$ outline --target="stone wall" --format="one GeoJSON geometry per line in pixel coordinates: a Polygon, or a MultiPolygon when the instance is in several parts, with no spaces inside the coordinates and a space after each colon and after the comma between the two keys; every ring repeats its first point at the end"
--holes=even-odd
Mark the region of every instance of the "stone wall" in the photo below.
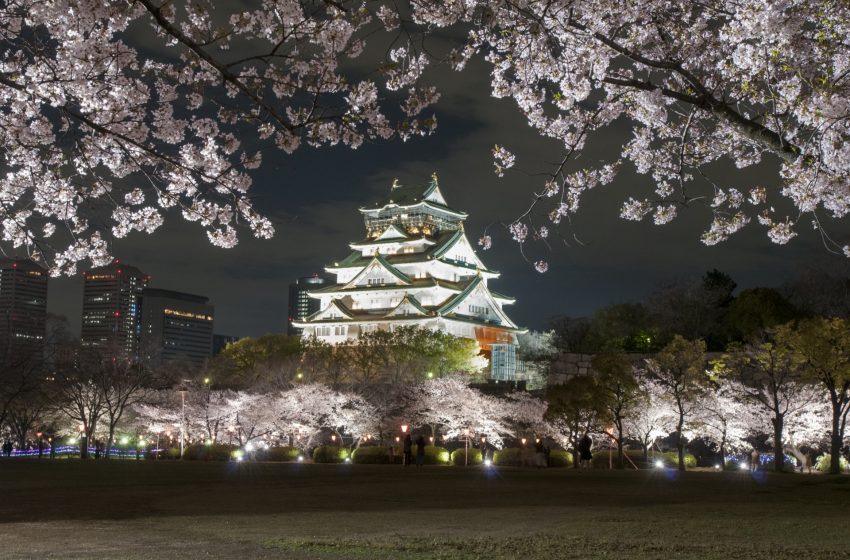
{"type": "Polygon", "coordinates": [[[557,358],[552,361],[549,369],[547,385],[556,385],[564,383],[569,378],[576,375],[586,375],[592,372],[591,363],[594,356],[590,354],[570,353],[560,353],[557,358]]]}

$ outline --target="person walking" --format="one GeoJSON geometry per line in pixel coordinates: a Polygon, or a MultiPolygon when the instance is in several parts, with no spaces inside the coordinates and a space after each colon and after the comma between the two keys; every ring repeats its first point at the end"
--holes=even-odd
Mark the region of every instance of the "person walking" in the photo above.
{"type": "Polygon", "coordinates": [[[403,463],[405,467],[410,466],[412,459],[412,444],[413,444],[411,435],[408,433],[405,437],[403,443],[403,463]]]}
{"type": "Polygon", "coordinates": [[[4,442],[2,450],[3,449],[4,454],[7,458],[10,457],[13,449],[13,445],[9,439],[8,439],[4,442]]]}
{"type": "Polygon", "coordinates": [[[760,454],[754,447],[751,453],[751,472],[755,472],[758,470],[760,454]]]}
{"type": "Polygon", "coordinates": [[[423,466],[425,461],[425,449],[426,445],[424,436],[420,435],[416,441],[417,448],[416,459],[416,463],[417,467],[423,466]]]}
{"type": "Polygon", "coordinates": [[[590,469],[592,465],[592,440],[587,432],[580,442],[579,447],[580,468],[590,469]]]}

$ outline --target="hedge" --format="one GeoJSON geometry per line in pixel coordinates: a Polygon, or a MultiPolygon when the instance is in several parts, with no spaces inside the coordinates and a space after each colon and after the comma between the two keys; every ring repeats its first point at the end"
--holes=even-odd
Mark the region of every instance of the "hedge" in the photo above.
{"type": "Polygon", "coordinates": [[[570,452],[561,450],[551,450],[550,452],[548,466],[551,467],[569,467],[573,465],[573,457],[570,452]]]}
{"type": "MultiPolygon", "coordinates": [[[[657,468],[657,461],[661,460],[666,468],[673,468],[678,466],[678,451],[673,451],[661,453],[655,452],[650,452],[648,456],[648,461],[644,462],[642,450],[624,450],[624,455],[627,455],[638,468],[643,469],[657,468]]],[[[598,468],[607,469],[609,465],[608,453],[607,449],[603,450],[599,450],[593,453],[593,464],[594,468],[598,468]]],[[[685,466],[688,468],[693,468],[697,466],[697,460],[695,456],[689,453],[685,453],[685,466]]],[[[612,449],[611,455],[614,468],[618,467],[618,461],[616,449],[612,449]]],[[[624,458],[624,468],[632,468],[628,460],[624,458]]]]}
{"type": "Polygon", "coordinates": [[[354,450],[351,456],[352,462],[356,464],[390,464],[391,462],[390,448],[386,446],[364,446],[354,450]]]}
{"type": "MultiPolygon", "coordinates": [[[[442,447],[430,445],[425,445],[425,465],[444,465],[450,463],[450,455],[448,450],[442,447]]],[[[418,445],[414,445],[412,449],[413,462],[415,463],[418,449],[418,445]]]]}
{"type": "Polygon", "coordinates": [[[183,458],[186,460],[205,460],[226,461],[231,459],[232,452],[238,448],[235,446],[215,443],[210,445],[202,444],[195,444],[187,446],[184,450],[184,454],[183,458]]]}
{"type": "Polygon", "coordinates": [[[298,447],[281,446],[283,447],[271,447],[267,449],[262,449],[255,452],[255,458],[260,461],[283,462],[297,461],[298,456],[303,455],[303,453],[298,447]]]}
{"type": "MultiPolygon", "coordinates": [[[[451,463],[457,466],[464,466],[466,463],[466,448],[459,448],[451,453],[451,463]]],[[[481,451],[476,448],[469,448],[468,465],[476,465],[482,463],[483,459],[481,451]]]]}
{"type": "MultiPolygon", "coordinates": [[[[816,468],[819,472],[828,473],[830,469],[831,455],[829,454],[825,454],[820,456],[816,462],[816,468]]],[[[840,471],[846,471],[850,470],[850,464],[845,457],[839,457],[840,471]]]]}
{"type": "Polygon", "coordinates": [[[313,461],[316,463],[342,463],[349,457],[349,453],[348,449],[335,446],[318,446],[313,452],[313,461]]]}

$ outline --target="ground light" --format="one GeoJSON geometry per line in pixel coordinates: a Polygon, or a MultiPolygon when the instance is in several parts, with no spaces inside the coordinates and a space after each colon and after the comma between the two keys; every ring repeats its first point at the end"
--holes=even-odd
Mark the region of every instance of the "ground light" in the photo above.
{"type": "Polygon", "coordinates": [[[492,463],[490,459],[485,459],[484,461],[484,465],[485,467],[489,467],[493,464],[492,463]]]}
{"type": "Polygon", "coordinates": [[[299,455],[297,459],[299,463],[300,462],[303,462],[304,458],[302,455],[299,455]]]}
{"type": "Polygon", "coordinates": [[[664,462],[661,460],[656,460],[655,464],[656,468],[663,469],[664,467],[664,462]]]}
{"type": "Polygon", "coordinates": [[[346,457],[344,461],[346,463],[351,463],[351,459],[348,457],[346,457]]]}
{"type": "Polygon", "coordinates": [[[745,463],[741,463],[740,465],[740,469],[743,470],[748,470],[748,465],[745,463]]]}

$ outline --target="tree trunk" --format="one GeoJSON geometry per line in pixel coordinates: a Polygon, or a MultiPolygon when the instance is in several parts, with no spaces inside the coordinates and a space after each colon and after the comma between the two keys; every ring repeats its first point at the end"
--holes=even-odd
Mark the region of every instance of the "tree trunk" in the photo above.
{"type": "Polygon", "coordinates": [[[830,444],[831,452],[829,474],[840,474],[840,463],[842,442],[842,438],[838,428],[838,416],[834,414],[833,423],[833,429],[830,440],[831,446],[830,444]]]}
{"type": "Polygon", "coordinates": [[[777,415],[772,420],[774,428],[774,468],[775,472],[783,472],[784,468],[784,448],[782,444],[784,425],[784,419],[782,415],[777,415]]]}
{"type": "Polygon", "coordinates": [[[579,449],[579,443],[578,439],[574,439],[572,443],[573,443],[573,469],[579,469],[580,467],[581,459],[579,449]]]}
{"type": "Polygon", "coordinates": [[[726,449],[725,448],[725,439],[724,442],[722,442],[720,446],[721,464],[721,470],[725,470],[726,465],[725,460],[726,449]]]}
{"type": "Polygon", "coordinates": [[[618,469],[624,469],[624,458],[623,443],[622,438],[617,438],[618,462],[618,469]]]}
{"type": "Polygon", "coordinates": [[[682,471],[686,470],[685,466],[684,455],[684,440],[682,432],[684,423],[683,414],[680,413],[678,422],[677,427],[677,440],[678,462],[678,470],[682,471]]]}
{"type": "Polygon", "coordinates": [[[618,416],[615,420],[615,426],[617,429],[617,433],[618,435],[616,440],[617,446],[617,450],[618,464],[617,468],[621,470],[624,468],[624,454],[623,450],[622,429],[622,418],[618,416]]]}
{"type": "Polygon", "coordinates": [[[109,459],[111,455],[111,449],[114,442],[114,434],[115,430],[114,426],[110,425],[109,431],[106,443],[106,447],[104,451],[104,458],[109,459]]]}

